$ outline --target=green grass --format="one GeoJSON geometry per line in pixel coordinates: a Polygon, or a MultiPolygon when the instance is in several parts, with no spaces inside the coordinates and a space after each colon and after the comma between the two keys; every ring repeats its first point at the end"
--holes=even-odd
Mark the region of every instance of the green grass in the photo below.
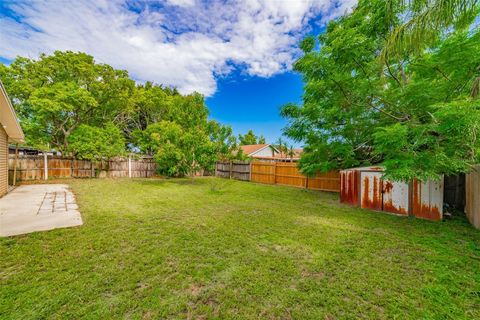
{"type": "Polygon", "coordinates": [[[480,318],[480,231],[474,229],[462,218],[437,223],[357,209],[338,204],[337,195],[278,186],[270,186],[210,178],[202,178],[194,180],[68,180],[76,195],[84,221],[83,227],[58,230],[0,239],[0,319],[106,319],[213,318],[232,319],[358,319],[480,318]]]}

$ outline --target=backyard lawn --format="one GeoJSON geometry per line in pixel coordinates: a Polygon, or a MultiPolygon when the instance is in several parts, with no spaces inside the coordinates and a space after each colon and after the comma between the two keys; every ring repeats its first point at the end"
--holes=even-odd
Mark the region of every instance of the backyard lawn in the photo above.
{"type": "Polygon", "coordinates": [[[438,223],[394,216],[340,205],[337,195],[278,186],[271,186],[211,178],[200,178],[193,180],[128,179],[67,180],[75,193],[85,223],[82,227],[58,230],[0,239],[0,319],[86,318],[93,319],[225,318],[250,319],[323,319],[388,318],[410,319],[429,318],[480,319],[480,231],[473,229],[462,217],[438,223]]]}

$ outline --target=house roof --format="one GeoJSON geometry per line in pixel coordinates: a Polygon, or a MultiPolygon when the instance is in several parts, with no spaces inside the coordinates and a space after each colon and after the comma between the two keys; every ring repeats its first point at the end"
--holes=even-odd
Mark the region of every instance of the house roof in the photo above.
{"type": "Polygon", "coordinates": [[[290,154],[290,150],[288,150],[288,152],[280,152],[274,156],[276,157],[274,158],[285,159],[294,159],[298,160],[303,152],[303,148],[296,148],[291,151],[293,151],[293,155],[290,154]]]}
{"type": "Polygon", "coordinates": [[[267,144],[256,144],[254,145],[244,145],[240,146],[240,148],[243,152],[244,154],[249,155],[250,155],[267,147],[271,145],[267,144]]]}
{"type": "Polygon", "coordinates": [[[24,134],[19,124],[13,107],[4,87],[2,82],[0,80],[0,123],[3,127],[7,134],[10,141],[19,143],[24,142],[24,134]]]}

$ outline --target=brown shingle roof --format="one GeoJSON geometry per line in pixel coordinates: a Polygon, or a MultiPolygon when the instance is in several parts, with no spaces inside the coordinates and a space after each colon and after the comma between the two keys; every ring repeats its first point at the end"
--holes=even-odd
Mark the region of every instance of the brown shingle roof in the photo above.
{"type": "Polygon", "coordinates": [[[264,148],[270,144],[256,144],[254,145],[244,145],[240,146],[240,147],[245,155],[249,155],[259,150],[264,148]]]}

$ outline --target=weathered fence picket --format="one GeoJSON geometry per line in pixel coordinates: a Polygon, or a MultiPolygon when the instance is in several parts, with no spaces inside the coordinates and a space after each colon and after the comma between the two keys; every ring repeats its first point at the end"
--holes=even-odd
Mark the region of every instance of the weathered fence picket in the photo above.
{"type": "Polygon", "coordinates": [[[220,177],[227,178],[232,178],[244,181],[250,181],[250,163],[247,161],[232,161],[230,162],[217,162],[216,167],[216,175],[220,177]]]}
{"type": "Polygon", "coordinates": [[[9,155],[9,173],[10,183],[13,184],[14,171],[16,176],[16,181],[40,180],[52,178],[91,178],[95,177],[99,178],[110,177],[151,177],[155,175],[156,171],[156,165],[154,161],[151,157],[130,158],[117,158],[109,160],[99,161],[80,160],[72,158],[54,156],[34,155],[23,155],[21,156],[9,155]]]}
{"type": "Polygon", "coordinates": [[[336,192],[340,192],[340,174],[337,170],[325,173],[320,173],[313,177],[308,177],[300,173],[296,163],[287,162],[259,161],[248,162],[244,161],[234,161],[232,162],[218,162],[216,168],[216,175],[225,178],[232,178],[247,181],[269,184],[275,184],[286,185],[309,189],[336,192]]]}

